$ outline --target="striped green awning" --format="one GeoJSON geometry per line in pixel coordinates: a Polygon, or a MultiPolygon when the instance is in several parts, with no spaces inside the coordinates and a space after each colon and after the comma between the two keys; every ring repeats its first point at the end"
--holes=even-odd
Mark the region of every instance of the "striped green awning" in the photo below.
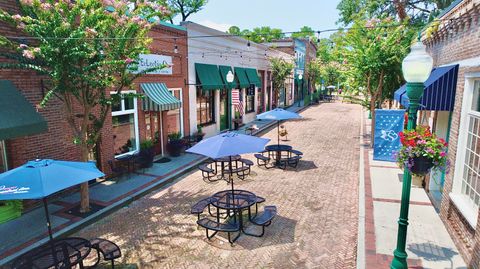
{"type": "Polygon", "coordinates": [[[219,69],[217,65],[203,64],[199,63],[195,63],[195,67],[197,78],[197,85],[202,87],[203,90],[208,90],[223,89],[225,86],[222,79],[220,75],[219,69]]]}
{"type": "Polygon", "coordinates": [[[261,87],[261,82],[258,75],[257,70],[252,68],[245,68],[245,72],[248,78],[250,84],[254,84],[257,87],[261,87]]]}
{"type": "Polygon", "coordinates": [[[172,110],[177,109],[181,107],[181,101],[176,98],[168,89],[164,83],[142,83],[141,88],[145,94],[145,98],[143,98],[143,111],[161,111],[172,110]]]}
{"type": "Polygon", "coordinates": [[[11,81],[5,80],[0,80],[0,140],[10,139],[18,137],[31,135],[47,131],[47,123],[45,120],[26,99],[16,88],[11,81]]]}
{"type": "Polygon", "coordinates": [[[231,83],[228,83],[226,79],[226,77],[229,71],[232,71],[233,74],[233,72],[230,66],[224,66],[220,65],[219,68],[221,76],[223,81],[226,86],[226,89],[233,89],[238,87],[238,85],[236,81],[235,80],[231,83]]]}
{"type": "Polygon", "coordinates": [[[235,75],[239,84],[239,87],[242,88],[247,88],[250,86],[250,82],[249,81],[244,68],[238,67],[234,67],[235,75]]]}

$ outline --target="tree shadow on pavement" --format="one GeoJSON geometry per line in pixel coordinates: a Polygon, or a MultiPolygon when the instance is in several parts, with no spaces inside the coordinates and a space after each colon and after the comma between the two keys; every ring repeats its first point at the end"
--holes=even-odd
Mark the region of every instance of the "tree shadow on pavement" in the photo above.
{"type": "MultiPolygon", "coordinates": [[[[450,248],[443,247],[438,245],[426,242],[428,243],[412,244],[408,245],[407,249],[416,255],[428,261],[450,261],[450,268],[461,269],[458,267],[454,267],[452,259],[454,256],[458,255],[458,252],[454,251],[450,248]]],[[[462,267],[465,268],[467,267],[462,267]]]]}
{"type": "Polygon", "coordinates": [[[313,161],[301,160],[300,160],[297,167],[293,169],[291,168],[289,169],[287,168],[288,171],[300,172],[315,169],[319,169],[313,161]]]}

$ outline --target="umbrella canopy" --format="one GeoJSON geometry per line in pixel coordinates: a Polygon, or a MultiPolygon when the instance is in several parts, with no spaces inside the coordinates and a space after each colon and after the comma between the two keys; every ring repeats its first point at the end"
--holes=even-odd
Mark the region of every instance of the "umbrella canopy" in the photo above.
{"type": "Polygon", "coordinates": [[[253,136],[245,135],[232,132],[228,132],[226,133],[220,134],[206,139],[201,141],[186,151],[192,153],[203,155],[214,159],[224,157],[243,154],[248,153],[252,153],[259,152],[264,150],[265,146],[271,139],[260,138],[253,136]]]}
{"type": "Polygon", "coordinates": [[[280,120],[295,119],[302,118],[299,114],[285,110],[280,108],[277,108],[272,110],[256,115],[257,119],[264,120],[275,120],[279,121],[280,120]]]}
{"type": "Polygon", "coordinates": [[[27,199],[41,199],[61,190],[86,182],[90,180],[104,176],[102,172],[98,170],[93,162],[79,162],[59,161],[47,159],[30,161],[19,167],[1,174],[0,175],[0,200],[27,199]]]}

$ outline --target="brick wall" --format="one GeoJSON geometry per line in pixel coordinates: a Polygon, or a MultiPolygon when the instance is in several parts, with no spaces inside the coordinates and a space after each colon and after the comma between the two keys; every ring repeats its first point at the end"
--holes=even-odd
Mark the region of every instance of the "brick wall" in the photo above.
{"type": "MultiPolygon", "coordinates": [[[[476,228],[472,228],[455,205],[451,200],[449,195],[452,190],[459,135],[463,135],[466,130],[460,130],[461,113],[465,80],[465,74],[472,72],[480,72],[480,68],[477,62],[477,66],[468,64],[467,65],[461,64],[459,68],[454,108],[452,115],[448,152],[449,150],[450,172],[446,176],[440,212],[440,216],[462,256],[470,268],[480,269],[480,224],[476,228]]],[[[466,18],[462,20],[456,20],[447,27],[441,27],[439,31],[425,40],[429,51],[434,59],[434,66],[438,66],[446,64],[452,64],[467,59],[480,56],[480,42],[479,38],[480,30],[478,14],[478,9],[474,8],[469,12],[462,15],[466,18]],[[477,14],[477,16],[472,16],[472,14],[477,14]]]]}

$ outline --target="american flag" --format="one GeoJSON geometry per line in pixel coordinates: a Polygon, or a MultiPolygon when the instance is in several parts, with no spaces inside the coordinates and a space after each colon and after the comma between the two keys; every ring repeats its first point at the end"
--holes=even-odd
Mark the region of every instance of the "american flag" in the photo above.
{"type": "Polygon", "coordinates": [[[244,113],[244,112],[242,96],[240,93],[240,90],[236,89],[233,89],[232,92],[232,105],[234,105],[242,117],[244,113]]]}

